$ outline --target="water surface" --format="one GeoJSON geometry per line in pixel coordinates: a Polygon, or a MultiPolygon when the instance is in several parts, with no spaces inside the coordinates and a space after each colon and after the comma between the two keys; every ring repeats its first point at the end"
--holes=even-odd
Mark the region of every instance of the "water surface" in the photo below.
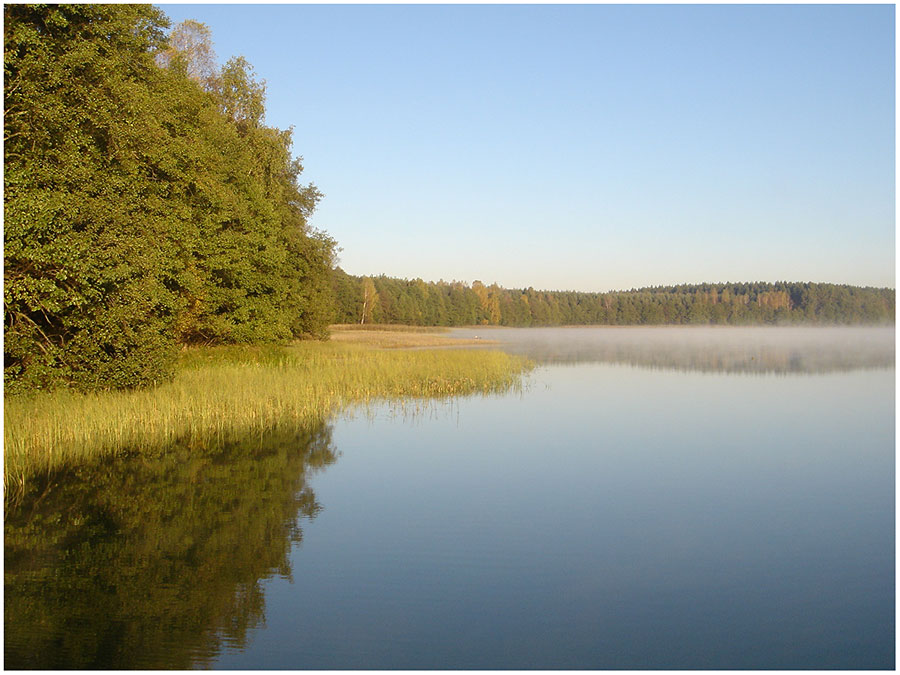
{"type": "Polygon", "coordinates": [[[87,667],[574,669],[894,668],[894,329],[858,329],[714,331],[601,329],[476,331],[542,361],[524,393],[463,399],[403,414],[387,404],[338,419],[311,432],[244,441],[206,459],[136,460],[100,478],[87,472],[63,486],[6,528],[6,665],[87,667]]]}

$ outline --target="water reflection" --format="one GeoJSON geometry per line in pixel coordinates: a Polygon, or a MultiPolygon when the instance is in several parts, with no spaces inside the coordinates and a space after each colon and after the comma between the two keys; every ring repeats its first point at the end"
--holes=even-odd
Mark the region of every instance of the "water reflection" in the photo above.
{"type": "Polygon", "coordinates": [[[742,373],[822,373],[863,369],[893,367],[895,360],[895,332],[893,327],[690,327],[653,326],[649,327],[581,327],[512,329],[496,328],[461,329],[452,332],[456,336],[470,338],[474,336],[501,342],[500,348],[511,353],[524,354],[542,363],[561,364],[590,363],[619,363],[644,368],[692,371],[742,373]]]}
{"type": "Polygon", "coordinates": [[[445,415],[402,416],[394,403],[303,432],[279,431],[212,450],[185,447],[88,468],[39,490],[6,517],[6,668],[478,669],[691,668],[890,668],[894,662],[894,380],[893,365],[893,329],[582,329],[478,330],[481,337],[505,340],[507,349],[549,361],[583,366],[542,368],[542,382],[523,395],[462,399],[445,415]],[[300,548],[301,524],[320,510],[309,476],[336,460],[338,446],[342,462],[315,478],[316,493],[328,506],[300,548]],[[709,376],[675,370],[785,373],[784,378],[709,376]],[[856,370],[827,377],[795,377],[790,374],[856,370]]]}
{"type": "Polygon", "coordinates": [[[177,446],[156,457],[143,456],[87,467],[43,486],[19,507],[5,514],[5,668],[56,669],[184,668],[208,665],[224,643],[242,647],[250,630],[264,622],[264,601],[260,580],[276,575],[290,576],[289,550],[302,538],[301,519],[314,517],[320,508],[307,482],[310,475],[337,460],[328,424],[307,430],[278,431],[221,445],[215,449],[177,446]]]}

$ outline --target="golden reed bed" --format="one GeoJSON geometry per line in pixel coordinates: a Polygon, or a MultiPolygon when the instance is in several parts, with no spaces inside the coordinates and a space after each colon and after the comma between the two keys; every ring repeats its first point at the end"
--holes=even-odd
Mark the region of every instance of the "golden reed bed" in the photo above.
{"type": "MultiPolygon", "coordinates": [[[[4,483],[6,499],[18,500],[26,493],[30,478],[90,461],[106,460],[118,454],[160,449],[175,441],[188,440],[200,446],[228,435],[251,433],[285,424],[303,425],[351,405],[382,399],[440,398],[503,391],[521,384],[521,375],[531,366],[526,360],[494,350],[438,349],[379,349],[387,345],[377,339],[368,342],[349,331],[336,331],[330,342],[304,342],[282,347],[227,347],[192,349],[183,353],[175,380],[152,389],[84,394],[66,391],[4,398],[4,483]]],[[[416,334],[391,341],[391,346],[424,347],[416,334]]]]}
{"type": "Polygon", "coordinates": [[[365,325],[344,324],[331,327],[331,342],[360,344],[385,349],[462,346],[473,346],[498,343],[496,341],[464,338],[451,338],[443,334],[448,329],[424,327],[373,326],[365,325]]]}

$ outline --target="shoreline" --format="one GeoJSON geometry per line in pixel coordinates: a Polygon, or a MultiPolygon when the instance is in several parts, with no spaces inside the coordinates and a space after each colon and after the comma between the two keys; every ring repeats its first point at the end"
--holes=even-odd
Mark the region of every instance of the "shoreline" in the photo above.
{"type": "Polygon", "coordinates": [[[150,389],[80,393],[65,390],[4,397],[4,485],[6,503],[24,500],[33,477],[73,468],[88,462],[113,460],[118,454],[160,451],[173,442],[188,440],[202,449],[228,435],[253,433],[286,425],[302,426],[356,404],[379,400],[435,399],[505,391],[520,385],[531,364],[527,359],[495,350],[447,349],[381,349],[370,344],[304,341],[285,346],[239,346],[195,348],[182,353],[174,380],[150,389]]]}

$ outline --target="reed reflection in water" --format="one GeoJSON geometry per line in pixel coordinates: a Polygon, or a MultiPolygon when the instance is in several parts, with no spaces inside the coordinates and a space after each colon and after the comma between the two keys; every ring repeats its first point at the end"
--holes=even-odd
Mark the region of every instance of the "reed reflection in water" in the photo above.
{"type": "Polygon", "coordinates": [[[162,454],[81,469],[6,515],[6,668],[464,668],[468,669],[887,668],[894,664],[894,329],[478,329],[482,337],[504,340],[504,348],[552,363],[535,371],[525,392],[454,400],[436,407],[377,405],[304,432],[282,431],[210,448],[175,447],[162,454]]]}
{"type": "Polygon", "coordinates": [[[311,429],[272,432],[207,448],[175,446],[155,457],[139,456],[85,467],[41,487],[46,490],[5,515],[5,668],[10,669],[180,669],[207,666],[224,644],[238,649],[246,643],[248,631],[263,624],[265,605],[261,582],[267,578],[292,576],[289,553],[302,539],[301,521],[315,517],[321,508],[308,484],[309,477],[337,460],[329,426],[321,423],[311,429]]]}

